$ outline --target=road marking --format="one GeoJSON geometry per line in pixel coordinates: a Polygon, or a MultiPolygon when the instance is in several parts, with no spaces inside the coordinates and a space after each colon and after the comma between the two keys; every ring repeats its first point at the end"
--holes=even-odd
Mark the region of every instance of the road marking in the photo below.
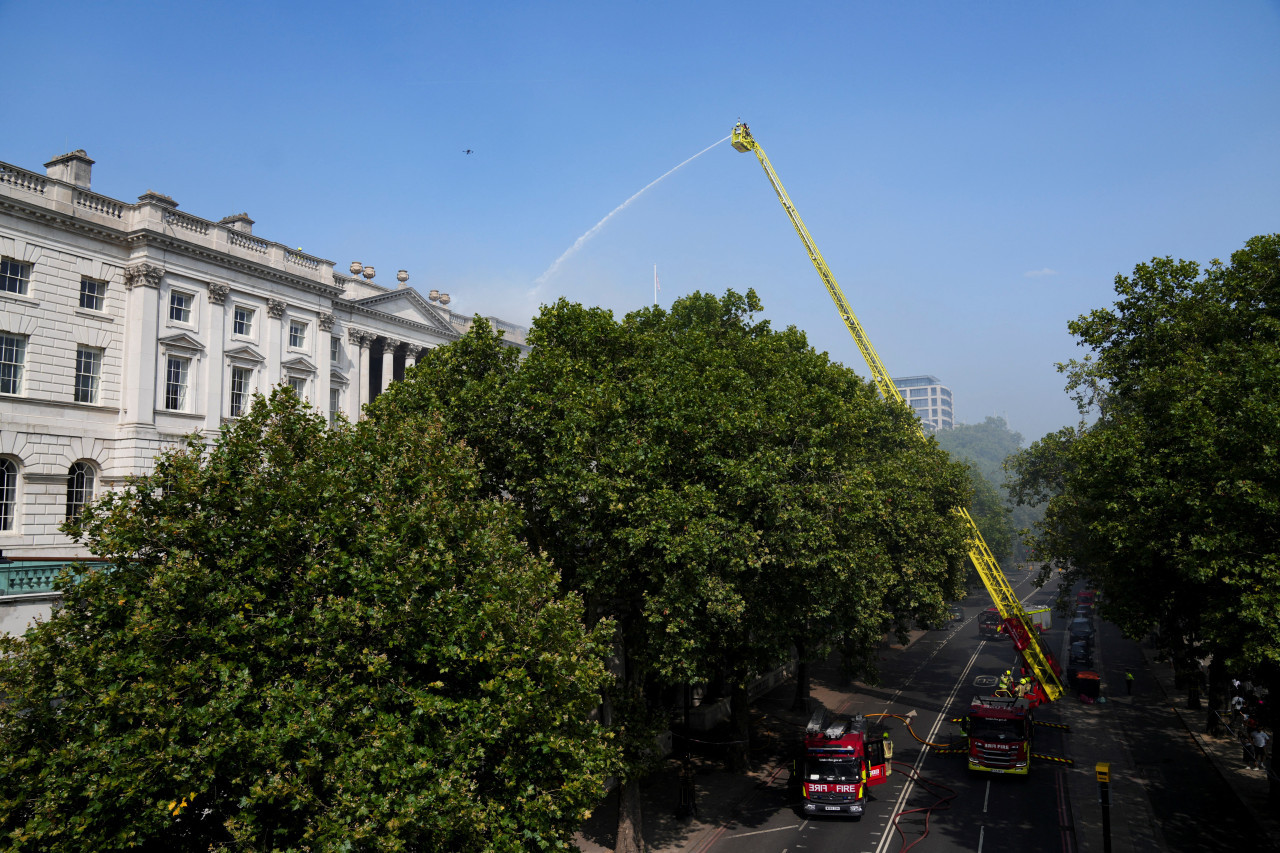
{"type": "Polygon", "coordinates": [[[786,826],[729,835],[724,836],[725,839],[739,838],[770,833],[781,831],[797,829],[801,828],[802,824],[794,824],[796,825],[786,826]]]}
{"type": "Polygon", "coordinates": [[[986,783],[986,790],[984,796],[983,810],[982,810],[984,814],[987,813],[988,807],[988,802],[990,790],[991,782],[989,778],[986,783]]]}
{"type": "Polygon", "coordinates": [[[980,833],[979,840],[977,848],[977,853],[982,853],[982,851],[984,840],[984,834],[985,828],[980,826],[980,833]]]}
{"type": "MultiPolygon", "coordinates": [[[[980,645],[973,653],[942,706],[944,712],[939,714],[925,740],[932,743],[944,720],[949,721],[950,716],[947,712],[960,689],[964,686],[969,673],[982,650],[980,645]]],[[[914,779],[909,777],[891,813],[896,815],[900,813],[904,804],[916,785],[914,779]]],[[[927,744],[923,744],[913,767],[914,775],[919,775],[920,768],[928,754],[930,748],[927,744]]],[[[885,853],[892,837],[893,832],[885,832],[876,848],[876,853],[885,853]]]]}

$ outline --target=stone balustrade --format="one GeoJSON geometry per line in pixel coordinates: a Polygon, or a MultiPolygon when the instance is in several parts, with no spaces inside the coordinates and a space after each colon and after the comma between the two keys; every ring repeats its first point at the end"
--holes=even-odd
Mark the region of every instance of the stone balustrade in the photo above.
{"type": "Polygon", "coordinates": [[[65,562],[43,561],[14,561],[9,563],[0,563],[0,601],[3,596],[53,592],[53,582],[60,570],[65,566],[65,562]]]}
{"type": "Polygon", "coordinates": [[[316,257],[231,227],[176,210],[177,203],[165,196],[150,191],[131,204],[92,193],[83,188],[5,163],[0,162],[0,195],[123,232],[152,231],[171,235],[212,250],[239,256],[330,287],[336,286],[332,261],[316,257]]]}
{"type": "Polygon", "coordinates": [[[48,181],[46,177],[0,162],[0,185],[12,186],[39,195],[44,195],[48,181]]]}
{"type": "Polygon", "coordinates": [[[95,213],[119,220],[123,218],[126,205],[120,202],[82,190],[76,189],[74,193],[74,202],[77,207],[95,213]]]}

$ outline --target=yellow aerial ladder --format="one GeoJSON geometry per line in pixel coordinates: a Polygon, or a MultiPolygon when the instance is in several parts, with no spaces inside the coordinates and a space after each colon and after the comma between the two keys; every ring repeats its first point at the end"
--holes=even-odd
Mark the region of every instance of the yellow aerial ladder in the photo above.
{"type": "MultiPolygon", "coordinates": [[[[970,556],[987,590],[994,602],[1017,649],[1039,683],[1049,701],[1056,700],[1063,691],[1057,667],[1043,646],[1037,628],[1014,592],[967,510],[957,508],[970,530],[970,556]]],[[[905,402],[856,317],[764,152],[753,137],[747,125],[740,121],[733,129],[731,144],[739,152],[754,152],[797,232],[848,330],[860,349],[880,393],[887,399],[905,402]]],[[[922,425],[917,424],[922,441],[926,436],[922,425]]]]}

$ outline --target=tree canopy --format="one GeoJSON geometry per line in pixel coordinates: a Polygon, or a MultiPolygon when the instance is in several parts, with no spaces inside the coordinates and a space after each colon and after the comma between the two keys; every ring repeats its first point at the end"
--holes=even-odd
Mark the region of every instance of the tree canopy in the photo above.
{"type": "Polygon", "coordinates": [[[798,330],[775,331],[752,315],[761,309],[756,296],[728,293],[722,298],[694,293],[665,310],[645,308],[617,322],[609,312],[562,301],[544,308],[530,330],[531,353],[519,361],[480,320],[459,343],[427,354],[408,378],[378,399],[369,411],[380,422],[420,413],[440,414],[450,435],[478,449],[488,487],[519,504],[528,542],[550,556],[568,587],[581,592],[594,616],[611,616],[617,624],[622,668],[608,696],[628,754],[627,782],[642,772],[653,729],[661,688],[723,675],[740,690],[750,676],[785,661],[798,640],[813,654],[838,639],[868,663],[887,625],[939,614],[961,586],[965,533],[952,509],[967,502],[966,470],[919,436],[909,409],[880,400],[872,385],[813,350],[798,330]]]}
{"type": "Polygon", "coordinates": [[[197,440],[158,459],[154,472],[91,505],[68,530],[108,563],[80,569],[61,583],[63,606],[24,637],[0,640],[0,835],[10,850],[517,850],[562,848],[601,794],[616,757],[608,735],[591,719],[606,672],[609,623],[585,630],[581,598],[559,590],[556,572],[518,539],[514,508],[485,497],[470,452],[448,441],[435,421],[422,417],[330,428],[286,389],[255,404],[208,448],[197,440]]]}
{"type": "Polygon", "coordinates": [[[954,457],[970,464],[990,488],[974,480],[974,499],[969,509],[993,555],[1004,564],[1010,556],[1020,561],[1030,556],[1019,534],[1030,529],[1042,515],[1042,511],[1028,505],[1014,503],[1007,490],[1005,462],[1022,449],[1023,435],[1010,429],[1004,418],[989,416],[981,424],[958,424],[951,429],[936,433],[939,444],[954,457]]]}
{"type": "Polygon", "coordinates": [[[1063,367],[1084,414],[1097,413],[1095,422],[1047,436],[1019,455],[1013,467],[1018,498],[1048,503],[1037,537],[1038,549],[1071,578],[1085,578],[1103,589],[1104,614],[1137,637],[1156,627],[1171,644],[1197,648],[1243,667],[1262,667],[1274,674],[1280,654],[1280,389],[1280,235],[1254,237],[1225,264],[1215,260],[1203,269],[1194,262],[1157,258],[1116,279],[1117,302],[1112,308],[1095,310],[1069,324],[1072,332],[1092,353],[1063,367]]]}

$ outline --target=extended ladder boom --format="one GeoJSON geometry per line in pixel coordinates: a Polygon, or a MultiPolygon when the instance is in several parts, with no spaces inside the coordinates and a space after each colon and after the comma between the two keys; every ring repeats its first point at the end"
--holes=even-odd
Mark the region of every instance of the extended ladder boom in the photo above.
{"type": "MultiPolygon", "coordinates": [[[[1050,700],[1056,700],[1063,691],[1057,665],[1046,651],[1033,624],[967,510],[957,509],[968,525],[970,534],[970,557],[989,594],[992,598],[1018,651],[1050,700]]],[[[755,154],[799,236],[848,330],[862,353],[878,389],[886,399],[903,401],[902,397],[848,303],[767,157],[753,137],[746,123],[739,122],[734,128],[731,143],[736,150],[755,154]]],[[[922,439],[926,436],[922,425],[918,423],[917,429],[922,439]]]]}

